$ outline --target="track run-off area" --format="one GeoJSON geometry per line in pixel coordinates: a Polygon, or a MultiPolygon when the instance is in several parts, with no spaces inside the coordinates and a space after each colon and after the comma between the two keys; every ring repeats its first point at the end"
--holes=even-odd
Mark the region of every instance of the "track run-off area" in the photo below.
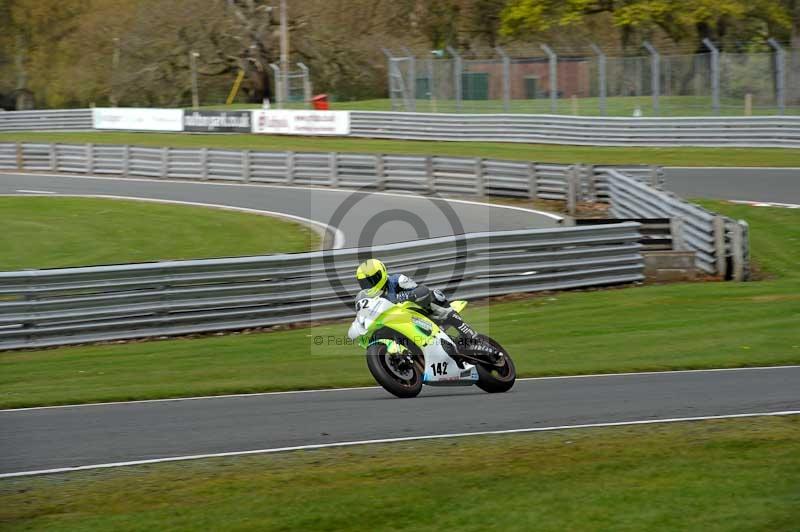
{"type": "MultiPolygon", "coordinates": [[[[0,411],[0,478],[104,467],[383,442],[582,427],[758,415],[800,414],[800,366],[520,379],[511,393],[490,396],[475,388],[427,388],[417,400],[396,400],[377,387],[47,407],[0,411]]],[[[461,200],[422,197],[398,193],[368,193],[322,188],[80,176],[0,173],[0,194],[27,194],[122,197],[190,203],[279,213],[329,227],[333,247],[350,247],[454,234],[453,221],[440,204],[448,204],[464,232],[558,226],[559,216],[533,210],[461,200]],[[364,228],[379,221],[383,225],[364,242],[364,228]],[[341,218],[336,213],[349,197],[353,204],[341,218]],[[402,211],[402,216],[386,217],[385,212],[402,211]]],[[[722,170],[699,182],[692,177],[697,168],[678,174],[667,168],[667,188],[682,195],[756,201],[800,202],[800,176],[792,169],[765,172],[760,184],[744,188],[731,184],[739,178],[751,180],[741,170],[722,170]]]]}
{"type": "Polygon", "coordinates": [[[746,416],[800,414],[800,366],[532,378],[519,380],[511,392],[489,396],[476,388],[426,388],[418,399],[399,401],[378,387],[226,396],[32,408],[0,411],[0,478],[221,456],[231,456],[337,446],[498,433],[530,432],[544,430],[746,416]]]}

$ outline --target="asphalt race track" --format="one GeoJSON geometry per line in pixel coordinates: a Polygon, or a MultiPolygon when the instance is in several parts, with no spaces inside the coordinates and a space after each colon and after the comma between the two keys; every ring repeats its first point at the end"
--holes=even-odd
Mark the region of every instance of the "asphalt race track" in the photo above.
{"type": "MultiPolygon", "coordinates": [[[[475,388],[426,388],[416,400],[397,400],[378,388],[190,399],[0,411],[0,475],[101,464],[370,440],[586,424],[787,411],[800,411],[800,366],[784,367],[522,380],[508,394],[488,395],[475,388]]],[[[342,246],[383,243],[463,232],[556,226],[559,221],[544,213],[468,202],[447,201],[397,194],[368,194],[317,188],[230,184],[0,173],[0,194],[57,194],[123,196],[211,204],[280,212],[335,226],[345,234],[342,246]],[[364,227],[381,227],[371,243],[364,227]]],[[[796,170],[758,171],[758,175],[741,170],[667,169],[667,187],[684,196],[800,203],[800,176],[796,170]]]]}
{"type": "Polygon", "coordinates": [[[478,203],[453,201],[403,194],[359,193],[351,190],[285,186],[249,185],[184,181],[47,175],[2,173],[0,177],[0,194],[51,193],[78,195],[109,195],[202,203],[279,212],[312,220],[338,228],[345,235],[340,247],[366,247],[370,245],[473,232],[513,229],[554,227],[558,225],[559,216],[525,209],[478,203]]]}
{"type": "MultiPolygon", "coordinates": [[[[670,167],[665,169],[665,188],[684,198],[704,198],[800,204],[800,168],[688,168],[670,167]]],[[[800,161],[800,150],[797,159],[800,161]]]]}
{"type": "Polygon", "coordinates": [[[425,388],[419,398],[408,400],[395,399],[380,388],[273,394],[0,411],[0,475],[4,474],[129,461],[392,438],[597,423],[800,410],[800,366],[785,367],[534,379],[519,381],[509,393],[489,395],[476,388],[425,388]]]}

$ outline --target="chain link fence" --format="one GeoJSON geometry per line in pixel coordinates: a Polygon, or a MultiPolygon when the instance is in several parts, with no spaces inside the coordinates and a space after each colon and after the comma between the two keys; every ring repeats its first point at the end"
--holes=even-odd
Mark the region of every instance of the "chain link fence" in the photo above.
{"type": "Polygon", "coordinates": [[[643,43],[643,53],[636,56],[608,57],[594,45],[592,54],[560,54],[544,44],[539,50],[510,54],[499,48],[487,52],[466,54],[450,48],[416,55],[404,48],[402,53],[384,51],[388,59],[389,93],[393,110],[415,112],[510,113],[557,114],[592,116],[731,116],[800,114],[800,75],[800,50],[784,48],[771,39],[769,52],[736,53],[721,51],[708,40],[706,53],[663,55],[649,43],[643,43]]]}

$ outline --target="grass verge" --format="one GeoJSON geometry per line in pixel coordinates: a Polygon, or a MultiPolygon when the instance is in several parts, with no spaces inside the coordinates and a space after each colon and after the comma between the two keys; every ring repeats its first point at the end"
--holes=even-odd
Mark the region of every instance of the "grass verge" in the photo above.
{"type": "Polygon", "coordinates": [[[232,135],[106,132],[17,132],[13,133],[0,133],[0,142],[22,141],[28,142],[82,143],[152,146],[197,147],[290,151],[377,153],[480,157],[560,163],[574,163],[590,161],[594,164],[653,164],[665,166],[768,166],[791,167],[800,166],[800,150],[787,148],[684,148],[603,147],[525,144],[515,143],[407,141],[369,139],[275,136],[244,134],[232,135]]]}
{"type": "Polygon", "coordinates": [[[209,208],[112,199],[48,197],[0,197],[0,223],[4,229],[0,233],[0,272],[28,268],[49,268],[178,259],[199,258],[305,251],[319,248],[320,237],[312,230],[297,223],[271,217],[209,208]]]}
{"type": "MultiPolygon", "coordinates": [[[[611,117],[631,117],[638,107],[644,117],[682,117],[715,116],[710,96],[660,96],[659,101],[659,113],[653,111],[652,96],[640,96],[606,97],[606,114],[611,117]]],[[[441,113],[506,113],[502,100],[463,100],[460,111],[455,100],[443,100],[417,99],[415,103],[416,111],[422,113],[436,112],[441,113]]],[[[557,102],[556,113],[570,117],[574,115],[584,117],[601,115],[600,99],[596,97],[584,97],[575,99],[574,106],[571,98],[560,98],[557,102]]],[[[333,110],[368,111],[379,111],[388,112],[393,110],[390,98],[353,101],[335,101],[330,105],[333,110]]],[[[511,100],[508,113],[541,114],[552,114],[551,100],[547,96],[533,99],[519,99],[511,100]]],[[[745,108],[744,99],[722,98],[720,104],[720,115],[725,116],[744,116],[745,108]]],[[[260,104],[236,104],[228,105],[220,104],[203,106],[203,109],[225,110],[262,108],[260,104]]],[[[759,105],[753,112],[758,116],[769,116],[778,114],[777,106],[759,105]]],[[[785,109],[785,114],[792,115],[800,114],[800,107],[791,106],[785,109]]],[[[288,107],[300,109],[308,108],[305,103],[289,103],[288,107]]]]}
{"type": "Polygon", "coordinates": [[[370,446],[164,464],[0,481],[0,527],[10,530],[291,530],[573,530],[702,530],[707,531],[796,530],[800,512],[800,416],[629,427],[601,428],[370,446]]]}
{"type": "MultiPolygon", "coordinates": [[[[476,305],[466,310],[466,320],[502,343],[513,354],[520,376],[529,376],[789,364],[800,363],[800,270],[800,210],[760,208],[717,202],[704,202],[708,208],[751,222],[752,251],[766,280],[746,283],[717,282],[646,286],[617,290],[554,293],[519,300],[476,305]]],[[[310,328],[267,333],[0,353],[0,408],[42,405],[364,385],[375,384],[364,364],[363,351],[344,342],[347,322],[310,328]]]]}

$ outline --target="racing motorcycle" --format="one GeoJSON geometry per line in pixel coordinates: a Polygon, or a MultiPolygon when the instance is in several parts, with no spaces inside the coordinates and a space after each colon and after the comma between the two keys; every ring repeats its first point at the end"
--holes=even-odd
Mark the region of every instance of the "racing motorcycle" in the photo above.
{"type": "MultiPolygon", "coordinates": [[[[414,302],[393,303],[382,297],[360,299],[356,306],[357,313],[347,335],[366,350],[367,366],[377,382],[390,393],[401,398],[417,397],[424,384],[434,386],[468,386],[474,384],[488,393],[506,392],[515,384],[516,372],[513,361],[504,348],[490,337],[479,334],[474,338],[467,338],[461,335],[453,339],[414,302]]],[[[458,314],[467,306],[467,301],[453,301],[450,305],[458,314]]]]}

